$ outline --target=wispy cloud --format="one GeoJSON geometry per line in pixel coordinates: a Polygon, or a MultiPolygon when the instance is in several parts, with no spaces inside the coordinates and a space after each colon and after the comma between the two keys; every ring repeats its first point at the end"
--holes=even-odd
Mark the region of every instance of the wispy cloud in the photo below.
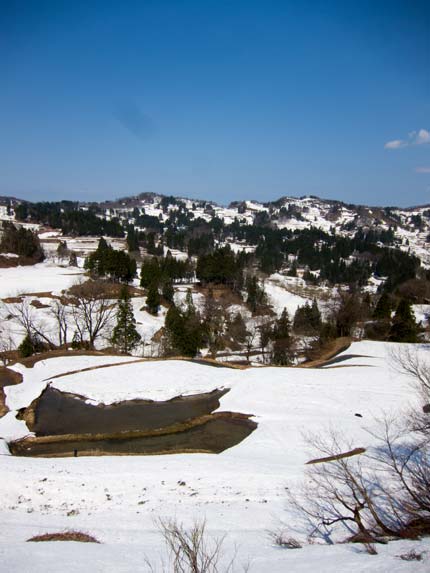
{"type": "Polygon", "coordinates": [[[418,173],[429,173],[430,175],[430,167],[417,167],[416,169],[415,167],[415,172],[418,173]]]}
{"type": "Polygon", "coordinates": [[[403,140],[395,140],[389,141],[384,145],[385,149],[397,149],[406,147],[426,144],[430,144],[430,132],[427,130],[422,128],[417,131],[413,131],[409,133],[407,139],[403,140]]]}

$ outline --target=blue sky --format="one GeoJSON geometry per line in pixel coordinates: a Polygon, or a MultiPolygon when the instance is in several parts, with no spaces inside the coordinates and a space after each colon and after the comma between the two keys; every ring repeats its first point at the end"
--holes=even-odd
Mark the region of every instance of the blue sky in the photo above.
{"type": "Polygon", "coordinates": [[[102,200],[146,191],[211,199],[222,203],[245,198],[272,200],[284,195],[317,195],[356,203],[402,205],[430,203],[430,3],[426,0],[257,1],[187,0],[122,1],[0,0],[0,193],[32,200],[102,200]]]}

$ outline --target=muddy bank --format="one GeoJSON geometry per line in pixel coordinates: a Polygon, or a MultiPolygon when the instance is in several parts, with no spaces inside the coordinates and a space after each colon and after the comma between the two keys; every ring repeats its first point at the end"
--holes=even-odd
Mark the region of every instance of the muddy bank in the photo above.
{"type": "Polygon", "coordinates": [[[249,419],[248,415],[229,412],[221,412],[200,417],[183,424],[178,424],[166,428],[144,432],[123,432],[116,434],[81,435],[71,434],[63,436],[31,437],[18,440],[9,444],[11,454],[19,456],[56,457],[100,455],[148,455],[178,453],[195,453],[199,452],[214,453],[219,453],[238,444],[248,436],[257,427],[257,423],[249,419]]]}
{"type": "Polygon", "coordinates": [[[6,367],[0,367],[0,388],[7,386],[15,385],[21,383],[23,379],[22,374],[14,371],[6,367]]]}
{"type": "Polygon", "coordinates": [[[5,402],[5,394],[3,388],[7,386],[15,385],[21,383],[23,378],[21,374],[10,369],[6,367],[0,367],[0,418],[4,416],[9,410],[5,402]]]}
{"type": "Polygon", "coordinates": [[[143,431],[166,427],[208,414],[219,408],[221,398],[229,389],[215,390],[209,393],[187,396],[180,396],[167,401],[156,401],[138,399],[125,401],[110,405],[95,405],[86,403],[86,398],[74,394],[64,393],[52,387],[48,386],[39,397],[30,406],[20,413],[20,418],[25,420],[30,431],[34,432],[38,436],[48,436],[70,434],[101,434],[131,431],[143,431]]]}

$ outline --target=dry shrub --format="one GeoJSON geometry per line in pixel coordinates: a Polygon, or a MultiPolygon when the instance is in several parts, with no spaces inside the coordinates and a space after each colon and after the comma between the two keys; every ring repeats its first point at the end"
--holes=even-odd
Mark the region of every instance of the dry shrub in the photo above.
{"type": "Polygon", "coordinates": [[[27,540],[29,542],[36,542],[59,541],[73,541],[77,542],[94,543],[101,543],[94,537],[86,533],[79,531],[67,531],[51,533],[47,533],[39,535],[34,536],[27,540]]]}
{"type": "Polygon", "coordinates": [[[283,548],[292,549],[298,549],[302,548],[301,543],[290,535],[285,529],[281,528],[280,529],[269,531],[268,534],[269,539],[276,545],[283,548]]]}
{"type": "Polygon", "coordinates": [[[418,553],[414,550],[412,550],[407,553],[400,555],[399,558],[405,561],[421,561],[423,558],[424,553],[418,553]]]}
{"type": "MultiPolygon", "coordinates": [[[[156,523],[165,542],[169,557],[169,564],[163,564],[162,570],[171,573],[233,573],[237,570],[235,564],[237,552],[236,549],[231,560],[225,564],[221,564],[223,553],[223,547],[225,536],[218,538],[209,537],[206,531],[206,520],[194,522],[190,528],[186,528],[183,524],[174,520],[159,519],[156,523]]],[[[146,560],[146,564],[151,572],[155,573],[157,569],[152,563],[146,560]]],[[[249,569],[249,565],[243,565],[240,569],[246,573],[249,569]]]]}

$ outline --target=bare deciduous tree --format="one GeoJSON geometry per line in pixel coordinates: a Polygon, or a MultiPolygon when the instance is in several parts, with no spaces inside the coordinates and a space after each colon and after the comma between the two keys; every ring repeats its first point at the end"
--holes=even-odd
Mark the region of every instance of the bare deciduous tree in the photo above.
{"type": "Polygon", "coordinates": [[[78,339],[80,343],[87,343],[90,348],[94,348],[95,341],[111,327],[115,314],[116,306],[109,297],[104,283],[97,281],[89,281],[74,286],[71,297],[71,313],[78,339]]]}
{"type": "Polygon", "coordinates": [[[44,342],[51,349],[55,348],[54,342],[48,334],[48,330],[44,321],[37,316],[36,315],[37,310],[30,304],[27,298],[23,298],[20,302],[6,305],[13,320],[19,324],[24,330],[27,336],[31,339],[38,339],[44,342]]]}
{"type": "Polygon", "coordinates": [[[430,403],[430,347],[428,347],[429,359],[428,361],[423,360],[415,346],[407,345],[403,345],[400,347],[395,347],[390,354],[391,359],[396,369],[403,374],[409,376],[415,388],[422,397],[430,403]]]}
{"type": "Polygon", "coordinates": [[[68,340],[68,326],[69,312],[66,306],[59,300],[54,300],[52,304],[50,309],[50,313],[56,322],[57,328],[59,345],[67,344],[68,340]]]}
{"type": "Polygon", "coordinates": [[[380,540],[387,536],[400,538],[417,536],[430,530],[430,451],[429,436],[419,437],[406,425],[384,417],[373,437],[377,439],[377,445],[364,454],[351,457],[344,453],[352,447],[332,431],[326,437],[310,436],[309,442],[322,458],[308,467],[305,481],[299,493],[290,495],[291,504],[306,519],[311,536],[318,535],[329,541],[340,523],[349,534],[351,540],[366,542],[380,540]]]}
{"type": "Polygon", "coordinates": [[[0,360],[5,368],[11,360],[11,355],[14,349],[15,349],[15,345],[12,337],[9,332],[2,331],[0,334],[0,360]]]}

